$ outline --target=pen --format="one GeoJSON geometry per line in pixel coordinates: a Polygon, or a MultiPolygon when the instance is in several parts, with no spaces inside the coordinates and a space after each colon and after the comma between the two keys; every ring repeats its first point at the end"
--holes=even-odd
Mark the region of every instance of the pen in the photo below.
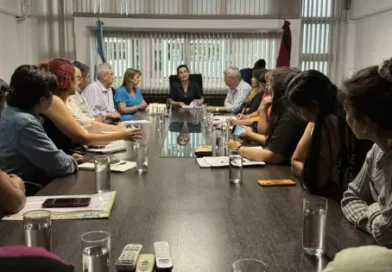
{"type": "Polygon", "coordinates": [[[241,119],[244,112],[246,108],[247,107],[244,107],[240,115],[240,118],[238,119],[241,119]]]}

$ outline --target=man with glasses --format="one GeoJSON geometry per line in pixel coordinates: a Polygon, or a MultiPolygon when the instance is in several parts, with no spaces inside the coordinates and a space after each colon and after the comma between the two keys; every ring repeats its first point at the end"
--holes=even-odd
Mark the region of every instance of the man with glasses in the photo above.
{"type": "MultiPolygon", "coordinates": [[[[87,101],[83,94],[84,89],[90,84],[90,68],[85,64],[78,61],[74,61],[73,63],[75,67],[77,67],[81,72],[81,76],[77,91],[73,99],[75,100],[75,105],[79,107],[83,114],[92,119],[94,119],[94,117],[93,113],[90,109],[87,101]]],[[[96,121],[103,122],[104,120],[104,116],[100,115],[95,118],[96,121]]]]}
{"type": "Polygon", "coordinates": [[[107,119],[120,119],[120,114],[115,110],[112,90],[111,86],[114,80],[114,77],[112,68],[108,63],[103,63],[98,65],[97,74],[97,80],[86,87],[83,94],[88,102],[90,110],[92,110],[94,117],[104,116],[106,120],[107,119]]]}

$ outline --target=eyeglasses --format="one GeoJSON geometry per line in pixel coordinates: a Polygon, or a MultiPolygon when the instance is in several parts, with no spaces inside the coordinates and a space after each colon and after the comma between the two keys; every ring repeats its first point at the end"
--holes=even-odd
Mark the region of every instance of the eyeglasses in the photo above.
{"type": "Polygon", "coordinates": [[[82,78],[84,78],[86,82],[90,82],[91,78],[90,80],[90,74],[86,74],[88,75],[83,75],[82,78]]]}
{"type": "Polygon", "coordinates": [[[75,76],[72,78],[76,81],[75,82],[79,83],[81,81],[82,77],[83,76],[75,76]]]}

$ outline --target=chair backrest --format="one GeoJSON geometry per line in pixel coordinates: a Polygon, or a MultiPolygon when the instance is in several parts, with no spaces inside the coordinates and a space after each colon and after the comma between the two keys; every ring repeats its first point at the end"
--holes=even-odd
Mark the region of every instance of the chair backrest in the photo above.
{"type": "MultiPolygon", "coordinates": [[[[189,76],[189,80],[192,81],[196,82],[200,87],[202,96],[203,94],[203,83],[202,74],[190,74],[189,76]]],[[[178,76],[176,75],[171,75],[169,78],[169,87],[175,82],[180,82],[180,80],[178,76]]]]}
{"type": "Polygon", "coordinates": [[[244,81],[251,85],[251,79],[253,75],[252,70],[251,68],[245,68],[240,70],[241,76],[244,81]]]}

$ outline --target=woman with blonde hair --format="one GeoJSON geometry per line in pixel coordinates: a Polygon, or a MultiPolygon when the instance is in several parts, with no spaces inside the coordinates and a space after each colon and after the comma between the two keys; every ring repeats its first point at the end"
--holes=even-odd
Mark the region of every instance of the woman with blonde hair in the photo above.
{"type": "Polygon", "coordinates": [[[141,71],[134,69],[130,68],[125,71],[124,76],[123,84],[116,92],[114,99],[117,110],[121,115],[121,121],[126,121],[131,119],[136,112],[140,110],[144,110],[147,106],[140,89],[138,86],[141,80],[141,71]]]}

